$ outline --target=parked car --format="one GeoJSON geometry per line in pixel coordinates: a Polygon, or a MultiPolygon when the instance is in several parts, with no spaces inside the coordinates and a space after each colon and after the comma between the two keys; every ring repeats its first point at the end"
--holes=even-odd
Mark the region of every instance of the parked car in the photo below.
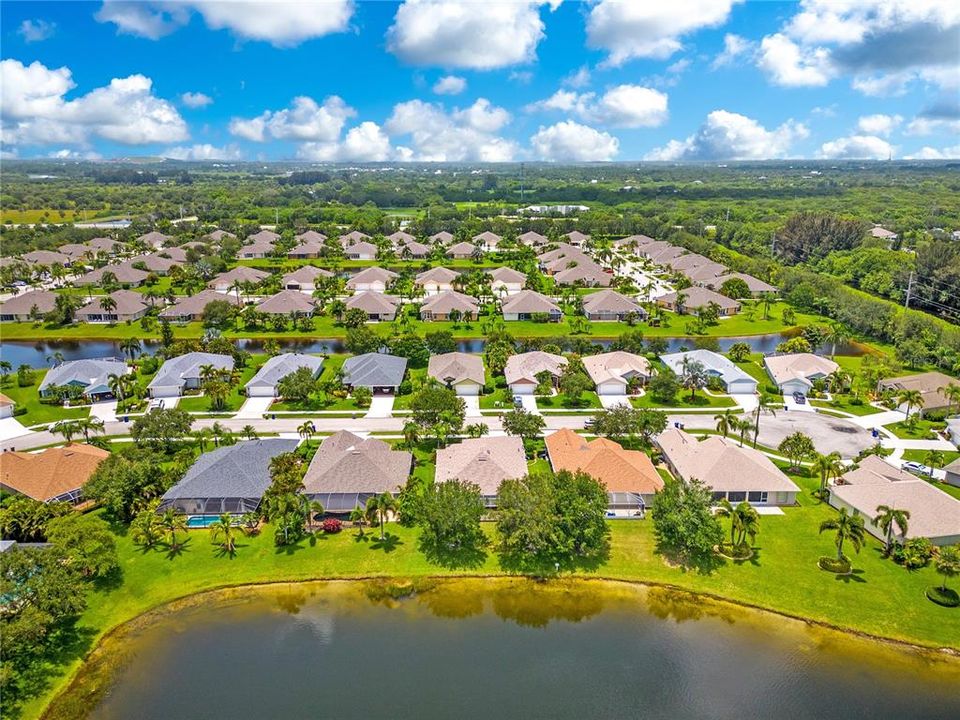
{"type": "Polygon", "coordinates": [[[806,398],[801,392],[796,392],[793,394],[793,398],[796,404],[801,405],[806,404],[806,398]]]}
{"type": "Polygon", "coordinates": [[[913,472],[925,472],[928,468],[924,465],[918,462],[912,461],[907,461],[902,463],[902,469],[913,472]]]}

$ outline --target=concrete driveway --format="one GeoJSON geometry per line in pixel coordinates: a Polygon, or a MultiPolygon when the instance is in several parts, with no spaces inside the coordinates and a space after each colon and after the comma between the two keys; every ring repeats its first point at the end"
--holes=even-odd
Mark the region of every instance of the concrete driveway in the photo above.
{"type": "Polygon", "coordinates": [[[518,395],[521,399],[522,407],[529,412],[537,414],[540,414],[537,404],[535,395],[518,395]]]}
{"type": "Polygon", "coordinates": [[[0,419],[0,441],[11,440],[28,434],[32,432],[22,425],[17,419],[12,417],[0,419]]]}
{"type": "Polygon", "coordinates": [[[237,419],[261,419],[274,401],[274,397],[249,397],[245,401],[234,417],[237,419]]]}
{"type": "Polygon", "coordinates": [[[621,406],[631,407],[631,404],[627,396],[617,395],[598,395],[601,406],[606,409],[610,409],[621,406]]]}
{"type": "Polygon", "coordinates": [[[483,417],[480,408],[479,396],[460,396],[464,401],[466,410],[465,417],[470,418],[476,418],[483,417]]]}
{"type": "Polygon", "coordinates": [[[374,395],[367,413],[365,414],[364,418],[388,418],[392,417],[392,413],[395,397],[392,395],[374,395]]]}
{"type": "MultiPolygon", "coordinates": [[[[811,438],[817,451],[824,454],[836,451],[844,458],[854,458],[861,450],[873,446],[876,442],[869,431],[846,419],[836,418],[816,413],[788,411],[777,411],[775,416],[764,412],[760,418],[760,429],[758,440],[761,445],[776,448],[783,439],[794,432],[801,432],[811,438]]],[[[716,424],[712,415],[685,415],[670,416],[670,421],[677,420],[683,423],[688,430],[697,429],[715,429],[716,424]]]]}
{"type": "Polygon", "coordinates": [[[116,412],[118,400],[107,401],[94,403],[90,404],[90,417],[97,418],[105,422],[111,422],[116,420],[116,412]]]}

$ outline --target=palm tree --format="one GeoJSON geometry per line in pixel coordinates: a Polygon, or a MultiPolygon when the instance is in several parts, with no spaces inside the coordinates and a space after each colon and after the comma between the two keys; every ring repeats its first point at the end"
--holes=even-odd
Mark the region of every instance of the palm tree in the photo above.
{"type": "Polygon", "coordinates": [[[739,517],[736,513],[734,507],[725,496],[718,505],[714,513],[718,517],[731,519],[730,540],[731,547],[735,546],[735,536],[738,529],[739,517]]]}
{"type": "Polygon", "coordinates": [[[64,420],[58,422],[49,428],[49,431],[53,434],[60,434],[68,445],[72,442],[72,439],[81,431],[76,421],[68,420],[64,420]]]}
{"type": "Polygon", "coordinates": [[[405,445],[408,449],[412,449],[420,440],[420,426],[416,423],[412,421],[407,421],[404,425],[402,431],[405,445]]]}
{"type": "Polygon", "coordinates": [[[108,387],[113,395],[119,400],[121,401],[125,399],[125,387],[126,389],[125,375],[110,374],[108,377],[108,387]]]}
{"type": "Polygon", "coordinates": [[[220,540],[219,544],[223,551],[232,556],[235,552],[236,548],[236,531],[234,527],[234,520],[232,515],[228,513],[222,513],[217,520],[210,525],[211,539],[214,543],[220,540]]]}
{"type": "Polygon", "coordinates": [[[173,508],[168,508],[161,517],[161,524],[165,532],[169,534],[171,548],[176,549],[180,547],[177,541],[177,532],[186,532],[188,527],[187,520],[187,516],[181,512],[179,512],[173,508]]]}
{"type": "Polygon", "coordinates": [[[0,381],[6,382],[8,376],[12,371],[12,365],[9,361],[5,360],[0,360],[0,381]]]}
{"type": "Polygon", "coordinates": [[[241,434],[249,440],[257,439],[258,435],[255,428],[250,424],[244,426],[241,430],[241,434]]]}
{"type": "Polygon", "coordinates": [[[120,350],[130,357],[131,362],[135,359],[136,355],[142,352],[142,347],[139,339],[134,337],[130,337],[122,340],[119,345],[120,350]]]}
{"type": "Polygon", "coordinates": [[[761,394],[758,399],[758,404],[755,410],[754,432],[753,443],[756,447],[759,430],[759,423],[761,412],[768,412],[775,417],[776,413],[774,408],[775,406],[771,398],[765,395],[761,394]]]}
{"type": "Polygon", "coordinates": [[[99,418],[94,418],[88,417],[76,420],[77,428],[83,433],[85,441],[89,441],[91,433],[96,434],[101,433],[105,433],[104,424],[103,420],[99,418]]]}
{"type": "Polygon", "coordinates": [[[943,576],[943,582],[941,586],[941,591],[946,591],[946,581],[948,577],[954,577],[960,574],[960,545],[941,547],[935,561],[935,567],[937,572],[943,576]]]}
{"type": "Polygon", "coordinates": [[[159,503],[159,498],[147,504],[144,510],[137,514],[131,525],[132,541],[136,544],[151,548],[159,541],[162,535],[161,519],[156,510],[159,503]]]}
{"type": "Polygon", "coordinates": [[[950,404],[949,409],[952,414],[953,408],[955,404],[960,404],[960,385],[955,383],[951,383],[939,390],[949,400],[950,404]]]}
{"type": "Polygon", "coordinates": [[[484,423],[468,424],[464,429],[466,435],[471,438],[479,438],[489,433],[489,427],[484,423]]]}
{"type": "Polygon", "coordinates": [[[723,437],[727,437],[730,431],[734,429],[732,421],[737,420],[729,409],[713,417],[716,422],[716,431],[722,433],[723,437]]]}
{"type": "Polygon", "coordinates": [[[932,478],[934,469],[941,466],[944,461],[944,455],[942,451],[935,449],[931,449],[925,454],[924,461],[926,465],[930,468],[929,476],[932,478]]]}
{"type": "Polygon", "coordinates": [[[316,429],[314,423],[310,420],[306,421],[298,427],[298,433],[300,437],[308,443],[311,438],[316,434],[316,429]]]}
{"type": "Polygon", "coordinates": [[[58,366],[64,362],[64,354],[60,351],[56,351],[50,355],[46,357],[47,362],[51,363],[52,366],[58,366]]]}
{"type": "Polygon", "coordinates": [[[218,422],[214,422],[210,429],[210,433],[213,438],[215,446],[218,447],[228,434],[228,432],[225,427],[218,422]]]}
{"type": "Polygon", "coordinates": [[[358,534],[360,538],[364,536],[363,524],[367,521],[367,517],[365,508],[357,506],[350,512],[349,519],[352,524],[358,528],[358,534]]]}
{"type": "Polygon", "coordinates": [[[840,454],[835,451],[825,455],[817,453],[812,464],[812,469],[820,475],[820,486],[818,492],[818,496],[822,499],[826,497],[829,478],[839,478],[843,471],[843,467],[840,454]]]}
{"type": "Polygon", "coordinates": [[[898,529],[901,536],[905,536],[908,529],[908,521],[910,517],[910,512],[885,505],[879,505],[876,509],[877,514],[872,522],[883,531],[885,535],[885,554],[889,555],[893,545],[894,525],[898,529]]]}
{"type": "Polygon", "coordinates": [[[390,492],[385,492],[380,495],[371,497],[367,500],[366,507],[366,516],[369,522],[375,522],[379,523],[381,540],[385,540],[384,525],[388,514],[397,510],[397,504],[395,499],[390,492]]]}
{"type": "Polygon", "coordinates": [[[739,433],[739,444],[742,448],[747,436],[753,428],[753,424],[749,420],[745,419],[731,418],[731,428],[739,433]]]}
{"type": "Polygon", "coordinates": [[[828,326],[827,337],[831,343],[831,358],[835,358],[837,345],[842,344],[850,340],[851,335],[846,326],[839,322],[833,322],[828,326]]]}
{"type": "Polygon", "coordinates": [[[864,522],[862,516],[848,514],[846,508],[842,508],[836,518],[821,522],[819,530],[821,534],[825,531],[831,530],[836,532],[835,544],[837,549],[837,561],[845,560],[842,550],[845,541],[849,541],[858,554],[864,542],[865,533],[864,522]]]}
{"type": "Polygon", "coordinates": [[[104,313],[108,314],[115,310],[117,306],[116,300],[112,297],[110,295],[106,295],[99,300],[99,304],[100,308],[104,313]]]}
{"type": "Polygon", "coordinates": [[[900,404],[904,404],[907,406],[906,415],[906,419],[909,419],[912,407],[923,408],[924,400],[920,391],[915,389],[908,389],[900,391],[897,396],[897,400],[900,404]]]}

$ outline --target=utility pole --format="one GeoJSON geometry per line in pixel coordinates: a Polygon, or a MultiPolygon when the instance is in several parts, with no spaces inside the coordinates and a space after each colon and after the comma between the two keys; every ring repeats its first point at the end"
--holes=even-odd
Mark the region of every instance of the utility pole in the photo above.
{"type": "Polygon", "coordinates": [[[915,272],[911,271],[909,277],[904,307],[909,309],[909,304],[911,299],[912,291],[912,287],[914,280],[914,273],[915,272]]]}

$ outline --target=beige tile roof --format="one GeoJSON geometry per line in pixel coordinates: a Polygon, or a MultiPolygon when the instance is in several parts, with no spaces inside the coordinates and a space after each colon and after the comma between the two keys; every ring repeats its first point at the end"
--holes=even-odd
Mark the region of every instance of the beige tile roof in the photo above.
{"type": "Polygon", "coordinates": [[[504,374],[507,384],[511,385],[518,382],[537,383],[536,375],[544,371],[548,372],[558,378],[562,373],[563,369],[568,363],[567,359],[559,355],[540,351],[531,351],[510,356],[505,367],[504,374]]]}
{"type": "Polygon", "coordinates": [[[415,278],[415,284],[423,285],[429,282],[440,283],[451,283],[462,273],[447,268],[438,266],[418,274],[415,278]]]}
{"type": "Polygon", "coordinates": [[[299,243],[306,243],[323,245],[327,238],[328,237],[323,234],[313,230],[308,230],[300,234],[296,235],[294,239],[299,243]]]}
{"type": "Polygon", "coordinates": [[[518,236],[518,241],[525,245],[531,245],[533,246],[545,244],[549,242],[548,238],[534,231],[528,231],[518,236]]]}
{"type": "Polygon", "coordinates": [[[507,479],[518,479],[527,475],[527,464],[522,440],[518,437],[502,436],[467,439],[437,451],[435,481],[442,482],[453,479],[478,484],[482,495],[493,496],[497,494],[500,483],[507,479]]]}
{"type": "Polygon", "coordinates": [[[583,309],[587,312],[615,312],[619,313],[636,312],[640,314],[645,314],[643,308],[635,301],[614,290],[603,290],[582,296],[583,309]]]}
{"type": "Polygon", "coordinates": [[[307,494],[332,493],[397,493],[404,485],[409,475],[412,463],[412,455],[408,452],[395,451],[384,441],[372,438],[364,439],[345,430],[324,439],[309,466],[304,477],[304,484],[307,494]]]}
{"type": "Polygon", "coordinates": [[[160,311],[159,317],[175,318],[187,316],[201,316],[207,304],[214,301],[225,301],[234,305],[238,304],[236,296],[230,293],[221,293],[211,289],[207,289],[193,295],[178,300],[175,304],[160,311]]]}
{"type": "Polygon", "coordinates": [[[375,257],[378,251],[377,246],[372,243],[364,241],[360,241],[344,247],[344,253],[348,256],[358,256],[369,255],[375,257]]]}
{"type": "Polygon", "coordinates": [[[247,266],[238,266],[230,270],[218,275],[208,283],[208,287],[224,284],[230,285],[235,281],[242,283],[247,282],[258,284],[270,276],[270,272],[247,266]]]}
{"type": "Polygon", "coordinates": [[[57,294],[51,291],[43,290],[33,290],[21,294],[15,295],[0,305],[0,314],[21,315],[28,315],[34,305],[41,314],[45,314],[54,310],[57,294]]]}
{"type": "Polygon", "coordinates": [[[370,240],[370,236],[364,233],[355,230],[343,235],[338,238],[339,242],[345,247],[370,240]]]}
{"type": "MultiPolygon", "coordinates": [[[[687,297],[683,305],[685,309],[696,309],[708,306],[711,301],[722,308],[740,308],[738,302],[711,290],[697,286],[693,286],[680,291],[687,297]]],[[[658,302],[675,304],[678,292],[672,292],[658,298],[658,302]]]]}
{"type": "Polygon", "coordinates": [[[445,384],[449,381],[453,386],[464,381],[471,381],[480,385],[485,384],[485,377],[483,361],[480,356],[459,352],[453,352],[430,356],[427,375],[445,384]]]}
{"type": "Polygon", "coordinates": [[[468,242],[460,242],[451,246],[447,249],[446,254],[449,258],[458,255],[469,255],[473,254],[476,248],[474,245],[468,242]]]}
{"type": "Polygon", "coordinates": [[[849,470],[841,476],[841,483],[854,485],[883,484],[894,482],[913,481],[918,480],[915,476],[899,468],[892,466],[883,459],[875,455],[869,455],[857,464],[853,469],[849,470]]]}
{"type": "Polygon", "coordinates": [[[129,261],[121,264],[109,264],[93,270],[76,279],[74,283],[78,285],[96,284],[100,284],[105,273],[113,273],[119,283],[140,283],[144,281],[149,274],[147,271],[141,270],[133,267],[133,261],[129,261]]]}
{"type": "Polygon", "coordinates": [[[721,273],[727,272],[728,268],[722,264],[712,262],[692,268],[680,271],[680,273],[686,277],[693,283],[707,283],[721,273]]]}
{"type": "Polygon", "coordinates": [[[420,315],[427,313],[446,315],[452,310],[458,310],[463,313],[475,314],[479,312],[478,302],[476,298],[451,290],[444,290],[425,299],[420,308],[420,315]]]}
{"type": "MultiPolygon", "coordinates": [[[[144,301],[144,295],[135,291],[121,289],[109,294],[116,304],[116,309],[109,312],[118,316],[134,315],[147,310],[149,306],[144,301]]],[[[87,304],[77,311],[77,315],[82,317],[88,315],[100,315],[104,313],[100,303],[103,296],[99,296],[91,299],[87,304]]]]}
{"type": "Polygon", "coordinates": [[[438,242],[445,245],[450,243],[454,238],[452,234],[446,231],[441,231],[429,237],[430,242],[434,243],[438,242]]]}
{"type": "Polygon", "coordinates": [[[511,283],[525,283],[527,275],[510,267],[502,266],[488,272],[494,282],[511,283]]]}
{"type": "Polygon", "coordinates": [[[839,369],[839,365],[832,360],[810,353],[793,353],[795,354],[773,355],[764,357],[764,364],[769,374],[778,385],[782,384],[791,380],[800,379],[809,384],[814,378],[827,376],[839,369]]]}
{"type": "Polygon", "coordinates": [[[898,390],[919,390],[924,400],[923,407],[927,409],[948,407],[951,401],[939,390],[952,383],[960,384],[957,379],[940,372],[927,372],[918,374],[885,379],[880,382],[880,387],[898,390]]]}
{"type": "Polygon", "coordinates": [[[244,241],[244,245],[259,244],[274,244],[282,238],[278,233],[268,230],[261,230],[249,236],[244,241]]]}
{"type": "Polygon", "coordinates": [[[387,284],[392,280],[398,276],[397,273],[378,267],[368,267],[353,276],[347,281],[346,286],[349,289],[356,288],[358,284],[381,282],[387,284]]]}
{"type": "Polygon", "coordinates": [[[14,491],[40,501],[46,501],[82,487],[110,453],[97,447],[81,444],[72,444],[61,448],[49,448],[39,453],[7,452],[0,454],[0,483],[14,491]]]}
{"type": "Polygon", "coordinates": [[[601,266],[592,261],[584,261],[577,263],[574,267],[561,270],[557,272],[554,279],[556,283],[561,285],[568,284],[573,284],[578,281],[603,286],[609,285],[611,281],[612,275],[605,272],[601,266]]]}
{"type": "Polygon", "coordinates": [[[633,376],[651,377],[651,366],[645,357],[620,350],[596,355],[582,356],[582,362],[587,372],[596,385],[612,381],[626,386],[629,378],[633,376]]]}
{"type": "Polygon", "coordinates": [[[405,244],[413,242],[416,242],[416,238],[412,235],[404,231],[397,231],[385,237],[387,240],[394,244],[405,244]]]}
{"type": "Polygon", "coordinates": [[[308,314],[313,313],[316,309],[314,300],[310,296],[295,290],[281,290],[281,291],[261,301],[257,306],[257,310],[264,313],[273,314],[287,315],[293,312],[308,314]]]}
{"type": "Polygon", "coordinates": [[[503,314],[524,313],[560,313],[562,312],[559,306],[549,298],[537,292],[530,290],[521,290],[521,291],[503,301],[501,306],[503,314]]]}
{"type": "Polygon", "coordinates": [[[348,309],[358,308],[370,314],[392,314],[396,312],[399,301],[397,297],[374,291],[361,291],[348,299],[345,304],[348,309]]]}
{"type": "Polygon", "coordinates": [[[716,276],[715,278],[708,281],[707,284],[715,289],[722,287],[723,283],[730,279],[737,278],[741,279],[745,282],[752,293],[763,292],[776,292],[777,288],[749,274],[736,272],[732,272],[716,276]]]}
{"type": "Polygon", "coordinates": [[[713,262],[708,257],[695,253],[689,253],[677,257],[666,262],[665,264],[675,271],[686,269],[690,269],[713,262]]]}
{"type": "Polygon", "coordinates": [[[717,492],[743,491],[798,492],[799,488],[762,453],[750,447],[739,447],[736,441],[719,436],[710,436],[701,441],[677,428],[669,428],[658,437],[656,441],[666,457],[683,479],[698,478],[717,492]]]}
{"type": "Polygon", "coordinates": [[[494,246],[502,242],[502,238],[498,235],[489,231],[485,231],[474,236],[472,239],[475,244],[487,244],[494,246]]]}
{"type": "Polygon", "coordinates": [[[310,265],[305,265],[294,271],[283,276],[282,281],[284,285],[291,283],[297,283],[301,284],[314,283],[316,279],[321,277],[326,278],[333,277],[333,273],[327,270],[310,265]]]}
{"type": "Polygon", "coordinates": [[[564,234],[564,237],[567,237],[571,243],[583,243],[589,241],[591,237],[589,234],[585,234],[576,230],[574,230],[564,234]]]}
{"type": "Polygon", "coordinates": [[[573,472],[580,470],[603,483],[608,492],[629,492],[641,494],[652,494],[663,488],[664,483],[649,457],[643,452],[626,450],[619,444],[604,438],[598,438],[590,442],[570,429],[562,429],[544,438],[551,464],[555,472],[566,470],[573,472]]]}

